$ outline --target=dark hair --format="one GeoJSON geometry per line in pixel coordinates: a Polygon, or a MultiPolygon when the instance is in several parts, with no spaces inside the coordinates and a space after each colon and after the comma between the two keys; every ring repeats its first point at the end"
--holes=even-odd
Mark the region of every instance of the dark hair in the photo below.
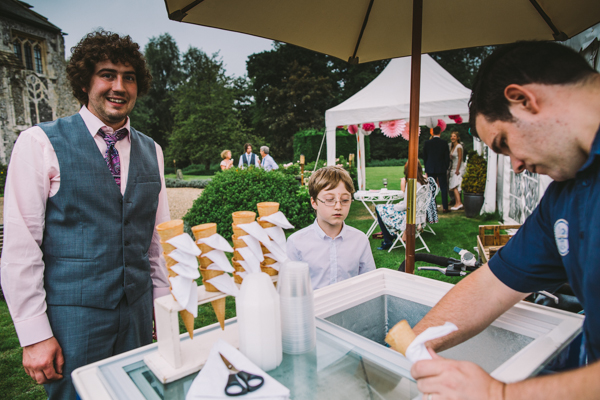
{"type": "Polygon", "coordinates": [[[471,132],[473,136],[479,137],[475,127],[476,117],[481,114],[490,122],[499,121],[512,121],[513,117],[509,109],[509,103],[504,94],[505,88],[512,84],[524,85],[533,83],[551,85],[572,84],[581,82],[587,79],[595,73],[594,69],[589,65],[583,57],[573,50],[563,45],[557,43],[541,41],[523,41],[502,46],[497,49],[488,57],[484,60],[475,78],[469,105],[471,132]]]}
{"type": "Polygon", "coordinates": [[[146,65],[146,61],[138,44],[133,41],[130,36],[120,37],[118,34],[102,30],[98,30],[87,34],[75,47],[71,48],[72,55],[67,66],[67,76],[75,97],[83,104],[88,105],[88,95],[81,88],[88,88],[97,63],[108,60],[114,63],[129,64],[134,68],[136,77],[138,97],[146,94],[150,88],[152,77],[146,65]]]}
{"type": "Polygon", "coordinates": [[[433,128],[433,135],[437,135],[436,136],[441,134],[441,127],[439,126],[437,126],[433,128]]]}
{"type": "MultiPolygon", "coordinates": [[[[423,174],[423,170],[419,160],[417,160],[417,174],[416,178],[418,182],[422,185],[424,185],[428,183],[426,178],[425,178],[423,174]]],[[[408,161],[407,161],[404,166],[404,170],[405,178],[408,179],[408,161]]]]}
{"type": "Polygon", "coordinates": [[[245,143],[244,146],[244,153],[246,152],[248,147],[252,147],[253,146],[249,143],[245,143]]]}

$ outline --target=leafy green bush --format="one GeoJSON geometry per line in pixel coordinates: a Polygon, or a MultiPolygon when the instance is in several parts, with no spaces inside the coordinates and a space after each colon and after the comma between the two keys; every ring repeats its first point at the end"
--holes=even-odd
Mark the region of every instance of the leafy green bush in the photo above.
{"type": "Polygon", "coordinates": [[[466,170],[462,183],[462,190],[466,193],[484,193],[485,189],[487,172],[487,161],[475,151],[469,152],[466,170]]]}
{"type": "Polygon", "coordinates": [[[272,201],[280,203],[280,210],[296,228],[302,228],[313,222],[314,216],[310,202],[310,197],[306,188],[299,186],[294,176],[275,171],[265,172],[263,169],[249,168],[244,170],[232,169],[216,174],[199,198],[195,200],[193,206],[183,218],[190,226],[211,222],[217,223],[219,233],[225,237],[230,237],[232,233],[232,212],[245,210],[257,212],[256,203],[267,201],[272,201]]]}
{"type": "MultiPolygon", "coordinates": [[[[309,129],[298,132],[294,136],[293,142],[294,156],[294,163],[300,159],[300,154],[304,154],[307,162],[313,162],[316,160],[323,137],[324,132],[314,129],[309,129]]],[[[346,157],[352,153],[356,154],[357,150],[356,136],[351,134],[344,130],[336,130],[336,158],[342,155],[346,157]]],[[[365,146],[366,160],[370,161],[370,136],[365,136],[365,146]]],[[[326,146],[324,143],[320,158],[326,160],[326,146]]]]}
{"type": "Polygon", "coordinates": [[[169,178],[165,178],[165,183],[167,188],[182,188],[186,187],[193,188],[205,188],[211,181],[211,179],[201,180],[181,180],[169,178]]]}
{"type": "Polygon", "coordinates": [[[2,164],[0,164],[0,195],[4,196],[4,191],[6,180],[7,170],[7,166],[2,164]]]}

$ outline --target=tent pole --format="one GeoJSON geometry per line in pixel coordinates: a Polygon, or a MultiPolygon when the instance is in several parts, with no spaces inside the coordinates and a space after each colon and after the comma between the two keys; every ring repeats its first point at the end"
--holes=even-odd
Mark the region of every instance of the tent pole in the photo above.
{"type": "Polygon", "coordinates": [[[419,132],[420,79],[421,65],[422,16],[423,12],[423,0],[413,0],[412,40],[411,63],[411,87],[410,96],[409,139],[407,197],[407,211],[406,215],[407,221],[406,228],[407,238],[406,243],[405,272],[410,273],[414,273],[415,254],[415,231],[416,209],[416,183],[418,154],[419,132]]]}

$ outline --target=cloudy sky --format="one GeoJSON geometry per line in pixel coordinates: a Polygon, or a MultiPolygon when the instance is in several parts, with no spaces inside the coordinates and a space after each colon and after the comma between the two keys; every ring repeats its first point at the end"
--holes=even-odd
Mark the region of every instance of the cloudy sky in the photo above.
{"type": "Polygon", "coordinates": [[[173,36],[182,52],[186,51],[191,46],[197,47],[210,55],[219,51],[228,75],[242,76],[246,74],[246,60],[249,55],[271,49],[272,41],[242,34],[171,21],[168,18],[164,0],[23,0],[33,6],[33,10],[46,17],[52,23],[68,34],[65,38],[66,55],[70,56],[70,49],[87,33],[99,27],[123,34],[129,34],[143,49],[149,39],[167,32],[173,36]]]}

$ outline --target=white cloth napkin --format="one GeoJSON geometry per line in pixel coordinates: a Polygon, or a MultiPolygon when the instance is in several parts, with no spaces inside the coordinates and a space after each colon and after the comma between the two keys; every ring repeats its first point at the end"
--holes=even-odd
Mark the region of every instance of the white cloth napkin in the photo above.
{"type": "Polygon", "coordinates": [[[265,217],[261,217],[260,220],[263,221],[269,222],[285,229],[293,229],[294,227],[295,226],[291,225],[285,216],[281,211],[278,211],[278,212],[271,215],[265,217]]]}
{"type": "Polygon", "coordinates": [[[221,292],[236,297],[240,292],[238,288],[233,280],[233,278],[226,274],[221,275],[217,276],[208,280],[207,281],[217,288],[221,292]]]}
{"type": "Polygon", "coordinates": [[[172,293],[179,304],[196,318],[198,313],[198,305],[197,284],[195,280],[181,276],[169,277],[172,288],[172,293]]]}
{"type": "Polygon", "coordinates": [[[202,253],[198,247],[188,234],[185,233],[174,237],[166,241],[168,243],[177,248],[177,249],[194,256],[198,256],[202,253]]]}
{"type": "MultiPolygon", "coordinates": [[[[262,250],[260,244],[260,242],[255,238],[249,235],[245,235],[245,236],[240,237],[248,246],[257,258],[262,261],[262,253],[263,255],[262,250]]],[[[241,249],[237,249],[238,251],[241,249]]]]}
{"type": "Polygon", "coordinates": [[[275,227],[264,228],[265,231],[271,239],[277,243],[280,247],[285,248],[286,248],[286,239],[285,234],[282,227],[277,226],[275,227]]]}
{"type": "MultiPolygon", "coordinates": [[[[213,250],[203,255],[213,261],[212,265],[216,264],[222,270],[228,272],[233,272],[235,271],[223,251],[219,250],[213,250]]],[[[215,267],[211,269],[216,269],[215,267]]]]}
{"type": "MultiPolygon", "coordinates": [[[[263,228],[255,221],[247,224],[238,224],[238,228],[242,229],[250,235],[257,239],[259,241],[263,243],[270,240],[269,237],[263,228]]],[[[244,238],[244,236],[241,237],[244,238]]]]}
{"type": "Polygon", "coordinates": [[[286,251],[283,249],[274,241],[270,240],[266,242],[262,242],[264,246],[268,249],[271,254],[272,258],[279,262],[284,262],[288,259],[286,251]]]}
{"type": "Polygon", "coordinates": [[[431,360],[432,358],[425,346],[425,342],[440,338],[458,330],[457,326],[451,322],[447,322],[443,325],[429,328],[416,337],[406,350],[406,358],[412,362],[423,360],[431,360]]]}
{"type": "Polygon", "coordinates": [[[226,252],[233,252],[233,248],[230,245],[225,238],[218,234],[214,234],[207,238],[201,238],[197,240],[198,245],[202,243],[211,247],[216,250],[220,250],[226,252]]]}
{"type": "Polygon", "coordinates": [[[285,400],[289,399],[290,391],[284,386],[259,368],[249,360],[239,351],[223,340],[219,340],[212,348],[206,363],[193,381],[185,400],[222,399],[231,399],[224,392],[229,376],[229,371],[220,356],[221,353],[238,371],[245,371],[252,374],[264,377],[264,385],[257,390],[243,395],[243,399],[256,399],[285,400]]]}

